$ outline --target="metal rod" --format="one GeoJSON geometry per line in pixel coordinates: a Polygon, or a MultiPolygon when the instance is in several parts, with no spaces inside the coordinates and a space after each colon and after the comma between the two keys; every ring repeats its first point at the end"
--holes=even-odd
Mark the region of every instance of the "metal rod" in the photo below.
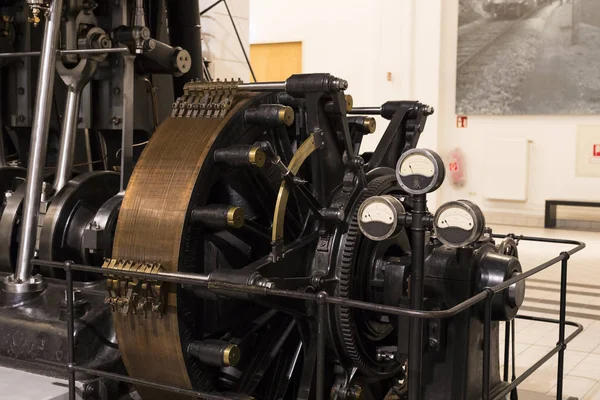
{"type": "MultiPolygon", "coordinates": [[[[411,263],[410,286],[410,309],[420,311],[423,307],[425,236],[425,228],[422,221],[426,211],[426,195],[416,195],[412,197],[413,202],[412,221],[411,231],[412,235],[411,250],[412,248],[411,263]]],[[[421,383],[422,367],[423,345],[423,320],[412,318],[409,324],[409,344],[408,367],[408,400],[421,400],[421,383]]]]}
{"type": "Polygon", "coordinates": [[[484,329],[483,338],[484,342],[483,347],[483,365],[482,388],[482,400],[488,400],[490,395],[490,367],[491,363],[490,359],[491,347],[491,323],[492,303],[492,299],[494,295],[493,291],[490,289],[486,289],[488,296],[485,301],[484,310],[484,329]]]}
{"type": "Polygon", "coordinates": [[[380,115],[381,113],[381,107],[355,107],[348,111],[349,116],[350,115],[380,115]]]}
{"type": "MultiPolygon", "coordinates": [[[[114,380],[148,387],[156,389],[168,391],[183,395],[197,397],[207,400],[231,400],[231,397],[224,396],[186,389],[176,387],[162,384],[141,379],[134,378],[127,376],[109,372],[77,366],[73,366],[73,370],[76,372],[84,373],[114,380]]],[[[240,400],[250,400],[253,398],[246,395],[246,397],[239,397],[240,400]]]]}
{"type": "Polygon", "coordinates": [[[258,81],[257,80],[249,59],[242,40],[240,36],[236,25],[233,17],[226,0],[222,0],[226,8],[236,35],[241,48],[254,82],[258,81]]]}
{"type": "Polygon", "coordinates": [[[560,346],[560,350],[558,356],[557,381],[556,399],[560,400],[562,399],[563,385],[564,361],[564,355],[566,347],[565,338],[566,303],[566,295],[568,260],[570,256],[566,253],[563,253],[564,257],[561,264],[561,283],[560,292],[559,335],[558,346],[560,346]]]}
{"type": "Polygon", "coordinates": [[[30,262],[34,255],[44,170],[46,158],[47,144],[56,66],[56,49],[60,27],[61,13],[63,0],[54,0],[51,4],[47,17],[40,61],[39,74],[33,123],[32,128],[30,152],[27,172],[26,191],[22,213],[20,240],[14,277],[15,283],[28,282],[32,274],[32,266],[30,262]]]}
{"type": "Polygon", "coordinates": [[[503,378],[505,382],[509,382],[509,363],[510,349],[511,327],[511,320],[505,322],[505,338],[504,361],[504,373],[503,378]]]}
{"type": "Polygon", "coordinates": [[[270,82],[248,83],[242,83],[237,86],[237,90],[256,91],[274,91],[272,92],[285,91],[286,89],[286,81],[280,82],[270,82]]]}
{"type": "Polygon", "coordinates": [[[67,326],[67,368],[68,376],[69,396],[69,400],[75,400],[75,371],[73,370],[74,364],[74,324],[73,301],[73,282],[72,269],[68,267],[72,264],[69,261],[65,262],[66,282],[67,286],[66,293],[66,298],[67,308],[66,312],[67,326]]]}
{"type": "MultiPolygon", "coordinates": [[[[56,50],[56,54],[61,56],[66,55],[73,55],[71,54],[80,55],[100,54],[113,53],[127,53],[130,51],[126,48],[110,48],[108,49],[83,49],[61,50],[56,50]]],[[[41,51],[31,51],[27,52],[22,52],[0,53],[0,59],[5,58],[35,57],[41,55],[41,51]]]]}
{"type": "MultiPolygon", "coordinates": [[[[422,319],[442,319],[451,317],[484,300],[487,296],[487,292],[483,291],[449,309],[438,311],[422,311],[398,307],[382,305],[332,296],[328,296],[325,301],[329,304],[358,308],[364,310],[412,317],[422,319]]],[[[210,289],[223,289],[252,294],[286,297],[303,300],[316,301],[316,295],[308,293],[277,289],[270,289],[259,287],[221,282],[211,282],[210,289]]],[[[166,274],[161,277],[161,281],[202,286],[208,286],[209,275],[174,272],[172,273],[158,273],[158,275],[166,274]]],[[[107,269],[100,269],[94,266],[74,264],[69,268],[76,270],[98,274],[156,279],[157,275],[137,272],[107,269]]],[[[56,268],[64,268],[62,263],[45,260],[34,259],[30,262],[34,265],[56,268]]],[[[555,242],[553,239],[552,243],[570,244],[577,245],[567,253],[574,253],[585,247],[585,243],[567,240],[555,242]]],[[[545,242],[539,238],[532,238],[536,241],[545,242]]],[[[530,240],[525,237],[520,240],[530,240]]],[[[534,319],[541,321],[547,321],[543,319],[534,319]]],[[[521,274],[520,278],[526,274],[521,274]]],[[[306,239],[311,238],[307,235],[306,239]]]]}
{"type": "Polygon", "coordinates": [[[123,106],[122,123],[121,161],[120,182],[120,192],[123,193],[126,189],[133,170],[133,146],[134,124],[134,101],[135,55],[125,55],[123,58],[123,65],[122,102],[123,106]]]}
{"type": "Polygon", "coordinates": [[[85,64],[78,76],[64,76],[63,78],[68,84],[68,90],[59,148],[59,155],[53,189],[57,192],[62,189],[71,178],[79,118],[79,113],[81,94],[83,90],[97,69],[97,62],[92,60],[83,60],[80,62],[85,64]]]}
{"type": "Polygon", "coordinates": [[[317,349],[316,372],[316,400],[324,400],[325,390],[325,385],[324,381],[325,375],[325,326],[326,322],[325,315],[326,300],[328,295],[323,291],[317,294],[318,319],[317,332],[317,349]]]}
{"type": "Polygon", "coordinates": [[[216,2],[211,5],[200,12],[200,16],[201,16],[205,14],[217,5],[223,1],[224,0],[217,0],[216,2]]]}

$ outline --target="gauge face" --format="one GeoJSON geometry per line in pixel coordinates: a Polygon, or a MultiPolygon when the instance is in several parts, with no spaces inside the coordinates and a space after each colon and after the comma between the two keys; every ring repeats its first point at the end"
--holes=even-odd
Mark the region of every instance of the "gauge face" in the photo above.
{"type": "Polygon", "coordinates": [[[471,202],[466,200],[460,200],[447,203],[441,206],[435,216],[434,225],[439,240],[446,245],[454,248],[467,246],[472,244],[477,241],[482,234],[485,227],[485,219],[481,211],[478,206],[471,202]]]}
{"type": "Polygon", "coordinates": [[[405,161],[400,165],[399,174],[404,177],[414,175],[418,175],[430,178],[434,176],[435,168],[436,167],[432,160],[422,154],[415,153],[406,157],[405,161]]]}
{"type": "Polygon", "coordinates": [[[438,188],[444,180],[445,174],[445,170],[443,162],[439,156],[435,152],[425,149],[412,149],[405,152],[400,158],[396,167],[396,177],[401,187],[409,194],[417,195],[432,192],[438,188]]]}
{"type": "Polygon", "coordinates": [[[404,213],[404,208],[399,200],[391,196],[375,196],[366,200],[360,207],[358,213],[358,220],[359,228],[365,236],[372,240],[379,241],[387,239],[394,236],[399,232],[398,221],[398,213],[404,213]]]}

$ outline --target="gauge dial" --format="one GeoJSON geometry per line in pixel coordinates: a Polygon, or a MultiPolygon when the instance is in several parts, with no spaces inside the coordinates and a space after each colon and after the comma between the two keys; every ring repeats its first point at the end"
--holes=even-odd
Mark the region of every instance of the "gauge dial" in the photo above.
{"type": "Polygon", "coordinates": [[[398,223],[398,216],[404,214],[405,210],[400,201],[393,196],[385,195],[383,196],[376,196],[368,198],[360,207],[358,213],[358,225],[363,234],[370,239],[376,241],[381,241],[393,237],[399,233],[402,228],[398,223]]]}
{"type": "Polygon", "coordinates": [[[423,194],[433,192],[440,186],[444,179],[445,175],[445,170],[443,162],[438,154],[430,150],[424,149],[412,149],[405,152],[400,158],[396,167],[396,176],[400,185],[407,193],[415,195],[423,194]]]}
{"type": "Polygon", "coordinates": [[[479,207],[473,203],[467,200],[459,200],[446,203],[440,207],[435,216],[434,221],[434,225],[436,233],[440,241],[449,247],[456,248],[470,245],[477,241],[482,234],[485,227],[485,218],[479,207]]]}

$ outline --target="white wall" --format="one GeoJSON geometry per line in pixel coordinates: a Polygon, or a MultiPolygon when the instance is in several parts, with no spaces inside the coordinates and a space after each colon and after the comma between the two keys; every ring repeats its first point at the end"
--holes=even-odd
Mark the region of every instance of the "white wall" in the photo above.
{"type": "MultiPolygon", "coordinates": [[[[201,17],[203,44],[203,55],[211,61],[210,71],[213,78],[227,79],[240,78],[247,82],[250,72],[224,3],[220,3],[201,17]]],[[[246,51],[249,51],[248,31],[249,27],[249,0],[230,0],[226,2],[229,6],[246,51]]],[[[199,0],[201,11],[213,4],[216,0],[199,0]]]]}
{"type": "MultiPolygon", "coordinates": [[[[480,205],[492,221],[513,224],[541,225],[545,200],[550,198],[583,199],[600,199],[600,178],[579,178],[575,176],[576,134],[578,125],[600,124],[600,117],[558,116],[545,116],[469,117],[469,125],[467,129],[456,128],[455,100],[458,0],[421,0],[425,3],[436,3],[442,5],[442,39],[440,81],[440,89],[441,99],[438,116],[440,120],[439,133],[439,148],[444,155],[455,147],[461,148],[466,155],[467,183],[463,188],[454,188],[448,182],[442,187],[441,197],[445,201],[461,198],[471,199],[480,205]],[[482,193],[486,178],[483,167],[484,162],[482,150],[492,137],[511,138],[517,137],[531,140],[529,187],[528,200],[524,202],[508,202],[483,200],[482,193]]],[[[506,154],[507,165],[505,178],[509,180],[512,173],[520,173],[510,169],[510,154],[506,154]]]]}
{"type": "MultiPolygon", "coordinates": [[[[430,8],[426,0],[308,0],[300,1],[250,0],[250,43],[261,43],[301,41],[303,46],[303,72],[328,72],[350,81],[347,92],[353,96],[355,106],[377,106],[388,100],[403,100],[416,99],[436,107],[439,97],[439,58],[441,7],[430,8]],[[386,78],[391,73],[391,82],[386,78]]],[[[432,117],[428,122],[427,129],[423,136],[423,144],[431,148],[437,148],[437,117],[432,117]]],[[[378,119],[377,133],[365,139],[363,150],[373,150],[387,126],[386,120],[378,119]]],[[[435,197],[430,200],[435,205],[435,197]]]]}

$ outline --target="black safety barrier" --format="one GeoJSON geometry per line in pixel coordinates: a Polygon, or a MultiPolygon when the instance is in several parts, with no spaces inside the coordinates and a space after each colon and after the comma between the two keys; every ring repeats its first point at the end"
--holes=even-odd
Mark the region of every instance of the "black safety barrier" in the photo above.
{"type": "MultiPolygon", "coordinates": [[[[197,274],[184,274],[187,276],[161,275],[113,269],[104,269],[93,266],[34,259],[31,264],[47,267],[64,269],[66,273],[67,295],[66,319],[68,336],[67,364],[56,363],[45,360],[38,360],[49,365],[64,367],[68,374],[69,400],[76,400],[75,373],[78,372],[110,379],[196,397],[208,400],[225,400],[229,398],[217,394],[185,389],[99,370],[77,366],[74,362],[74,328],[75,320],[73,310],[73,271],[81,271],[105,275],[147,278],[158,281],[207,287],[212,290],[225,290],[263,296],[275,296],[310,301],[317,304],[318,313],[317,320],[316,400],[324,400],[325,390],[324,386],[326,305],[338,305],[376,312],[422,319],[441,319],[451,317],[484,301],[484,348],[482,382],[482,399],[490,400],[490,367],[492,298],[515,283],[526,279],[561,261],[560,301],[559,320],[528,316],[517,316],[517,318],[559,324],[559,335],[556,346],[537,362],[495,395],[494,400],[502,399],[558,352],[557,388],[556,395],[557,400],[562,400],[564,361],[564,353],[568,343],[583,331],[583,326],[578,323],[566,321],[566,292],[568,259],[574,254],[585,248],[585,243],[572,240],[509,235],[492,235],[500,239],[510,237],[516,240],[571,245],[575,247],[535,267],[498,285],[486,288],[476,295],[449,309],[436,311],[423,311],[378,304],[332,296],[323,291],[315,293],[308,293],[262,287],[194,279],[197,274]],[[565,329],[567,325],[578,328],[566,338],[565,329]]],[[[508,382],[508,341],[509,321],[506,328],[505,365],[504,380],[508,382]]],[[[304,242],[307,238],[302,238],[296,242],[304,242]]],[[[289,247],[295,247],[293,242],[289,247]]]]}

